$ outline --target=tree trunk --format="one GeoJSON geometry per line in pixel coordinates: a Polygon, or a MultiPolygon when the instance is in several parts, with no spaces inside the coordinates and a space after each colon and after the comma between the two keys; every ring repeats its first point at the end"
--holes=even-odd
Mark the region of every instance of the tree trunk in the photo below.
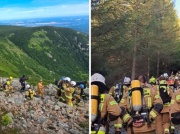
{"type": "Polygon", "coordinates": [[[147,63],[147,79],[149,79],[150,75],[150,58],[148,56],[147,63]]]}
{"type": "Polygon", "coordinates": [[[159,51],[158,49],[158,53],[157,62],[157,78],[159,75],[159,63],[160,65],[159,61],[160,63],[159,51]]]}
{"type": "Polygon", "coordinates": [[[136,58],[137,48],[136,39],[137,33],[137,29],[135,28],[134,36],[134,40],[133,45],[134,45],[133,52],[133,59],[132,68],[132,72],[131,79],[134,80],[135,79],[136,67],[136,58]]]}

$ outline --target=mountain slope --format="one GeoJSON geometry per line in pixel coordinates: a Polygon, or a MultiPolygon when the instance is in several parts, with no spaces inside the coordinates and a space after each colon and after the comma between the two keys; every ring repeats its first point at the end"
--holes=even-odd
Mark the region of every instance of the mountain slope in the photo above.
{"type": "Polygon", "coordinates": [[[66,28],[48,27],[50,26],[44,27],[36,27],[30,28],[24,27],[4,26],[0,26],[0,76],[4,76],[13,75],[14,77],[18,77],[23,74],[30,76],[32,80],[37,80],[41,78],[47,81],[51,81],[62,76],[68,76],[76,80],[82,80],[88,78],[88,44],[88,36],[73,30],[66,28]]]}

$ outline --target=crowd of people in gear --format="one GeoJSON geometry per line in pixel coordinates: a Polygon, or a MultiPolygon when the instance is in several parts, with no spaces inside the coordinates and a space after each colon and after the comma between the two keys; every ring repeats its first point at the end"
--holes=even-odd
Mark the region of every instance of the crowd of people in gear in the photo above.
{"type": "Polygon", "coordinates": [[[58,88],[57,89],[56,98],[63,102],[69,104],[67,105],[73,106],[73,102],[75,102],[74,104],[81,106],[85,105],[84,104],[83,98],[85,95],[84,91],[85,87],[85,84],[77,84],[77,82],[71,80],[71,78],[67,77],[61,77],[59,81],[57,81],[57,84],[56,84],[58,88]]]}
{"type": "MultiPolygon", "coordinates": [[[[59,79],[55,84],[57,87],[57,92],[55,96],[55,98],[69,105],[69,106],[73,106],[73,104],[78,104],[76,105],[83,106],[84,104],[84,97],[85,95],[84,90],[87,83],[83,84],[81,83],[79,84],[72,80],[68,77],[64,77],[64,76],[59,79]]],[[[43,100],[45,95],[44,94],[45,87],[43,84],[43,80],[40,80],[37,84],[37,92],[35,92],[35,89],[26,82],[28,79],[29,78],[24,75],[23,75],[19,78],[19,82],[21,86],[20,89],[21,94],[22,93],[25,92],[25,100],[30,100],[34,98],[35,96],[37,97],[41,97],[43,100]]],[[[6,79],[6,81],[0,83],[1,90],[5,92],[6,94],[6,96],[10,96],[11,93],[14,93],[14,88],[12,85],[12,81],[13,77],[11,75],[10,77],[6,79]]]]}
{"type": "Polygon", "coordinates": [[[166,72],[160,76],[156,78],[153,75],[148,81],[144,75],[138,75],[133,81],[129,77],[125,77],[123,83],[116,84],[110,88],[108,88],[105,82],[105,77],[99,73],[96,73],[91,76],[91,134],[120,134],[125,129],[127,134],[175,134],[175,128],[179,128],[180,122],[180,72],[175,74],[171,73],[169,76],[166,72]],[[110,126],[112,129],[112,123],[114,128],[114,132],[110,131],[110,126]]]}

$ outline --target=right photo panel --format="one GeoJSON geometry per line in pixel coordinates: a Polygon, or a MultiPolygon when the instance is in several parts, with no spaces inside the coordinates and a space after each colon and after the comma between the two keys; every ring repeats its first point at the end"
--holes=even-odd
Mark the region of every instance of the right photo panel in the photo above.
{"type": "Polygon", "coordinates": [[[180,1],[176,0],[91,0],[91,103],[90,107],[91,111],[91,134],[180,134],[180,1]]]}

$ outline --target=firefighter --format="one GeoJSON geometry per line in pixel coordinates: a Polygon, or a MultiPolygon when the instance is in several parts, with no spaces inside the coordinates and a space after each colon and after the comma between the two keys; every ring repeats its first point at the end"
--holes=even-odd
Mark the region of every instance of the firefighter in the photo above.
{"type": "Polygon", "coordinates": [[[127,134],[155,134],[155,120],[156,116],[160,113],[163,107],[161,98],[160,97],[152,88],[146,86],[148,85],[146,80],[145,76],[141,75],[137,77],[137,80],[133,80],[131,83],[131,91],[129,95],[123,96],[124,99],[128,99],[124,101],[124,107],[126,107],[130,113],[133,119],[133,122],[127,128],[127,134]]]}
{"type": "Polygon", "coordinates": [[[76,103],[77,105],[82,106],[84,105],[83,100],[81,97],[82,92],[84,88],[84,86],[85,85],[81,84],[77,86],[75,92],[74,99],[75,97],[76,103]]]}
{"type": "Polygon", "coordinates": [[[122,118],[124,122],[131,122],[131,118],[129,114],[128,115],[123,107],[119,107],[117,103],[112,96],[108,94],[109,90],[105,83],[105,79],[101,74],[97,73],[96,73],[91,76],[91,116],[91,134],[103,134],[108,133],[109,129],[109,123],[110,121],[114,121],[120,117],[122,118]]]}
{"type": "MultiPolygon", "coordinates": [[[[125,102],[124,101],[124,99],[122,99],[123,95],[127,94],[130,88],[131,80],[129,77],[125,77],[122,85],[117,88],[119,90],[115,90],[115,99],[121,108],[121,103],[125,102]]],[[[114,126],[115,130],[115,134],[120,134],[121,132],[122,127],[123,123],[123,122],[120,118],[120,116],[116,121],[115,119],[114,126]]]]}
{"type": "Polygon", "coordinates": [[[180,125],[180,89],[179,89],[174,93],[173,93],[170,106],[170,117],[172,125],[171,126],[171,134],[175,134],[175,129],[174,125],[180,125]]]}
{"type": "Polygon", "coordinates": [[[13,77],[11,75],[6,81],[4,85],[3,86],[3,87],[5,90],[7,96],[11,95],[9,94],[11,90],[12,93],[14,93],[14,89],[12,85],[12,81],[13,77]]]}
{"type": "Polygon", "coordinates": [[[167,81],[165,79],[167,78],[161,77],[159,83],[160,84],[156,86],[156,90],[157,94],[159,94],[163,102],[163,108],[161,112],[156,118],[156,129],[158,134],[169,134],[170,130],[169,129],[170,125],[169,112],[170,103],[173,92],[173,90],[167,85],[167,81]]]}
{"type": "Polygon", "coordinates": [[[74,88],[76,84],[76,82],[75,81],[71,81],[68,85],[64,86],[66,85],[63,86],[65,93],[66,102],[69,106],[73,106],[72,100],[74,91],[75,91],[75,88],[74,88]]]}
{"type": "Polygon", "coordinates": [[[64,80],[65,77],[63,77],[65,76],[61,77],[59,81],[57,81],[57,88],[58,86],[55,98],[59,99],[61,97],[61,93],[62,87],[64,80]]]}
{"type": "Polygon", "coordinates": [[[68,87],[70,83],[71,79],[72,78],[66,77],[62,80],[64,80],[62,84],[61,93],[60,100],[65,103],[66,101],[65,92],[64,88],[68,87]]]}
{"type": "Polygon", "coordinates": [[[153,75],[149,80],[149,84],[151,84],[151,86],[157,85],[156,84],[156,79],[153,75]]]}
{"type": "Polygon", "coordinates": [[[33,100],[33,98],[36,94],[34,90],[33,90],[29,84],[27,84],[26,87],[27,91],[25,93],[25,99],[29,99],[33,100]]]}
{"type": "Polygon", "coordinates": [[[37,86],[38,90],[38,96],[41,96],[42,99],[44,99],[44,87],[43,82],[44,81],[40,80],[37,86]]]}

